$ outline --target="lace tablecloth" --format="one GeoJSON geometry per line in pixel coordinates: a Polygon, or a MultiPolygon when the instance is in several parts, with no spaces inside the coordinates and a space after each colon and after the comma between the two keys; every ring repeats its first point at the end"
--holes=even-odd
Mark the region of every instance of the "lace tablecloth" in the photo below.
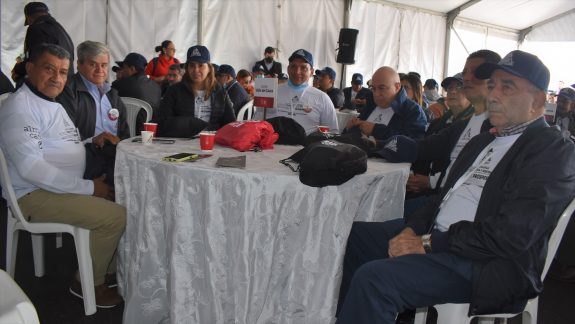
{"type": "Polygon", "coordinates": [[[115,174],[117,202],[127,207],[127,227],[118,250],[118,271],[119,287],[125,299],[124,323],[247,323],[333,323],[346,242],[353,220],[380,221],[400,217],[403,213],[404,189],[408,174],[408,164],[390,164],[380,160],[370,160],[367,173],[356,176],[343,185],[318,188],[303,185],[296,174],[278,161],[291,155],[301,147],[275,145],[274,149],[261,152],[242,152],[216,146],[212,157],[193,162],[170,163],[162,161],[162,157],[180,152],[199,152],[198,140],[177,140],[175,144],[155,144],[148,146],[126,140],[118,145],[115,174]],[[229,157],[247,155],[246,169],[215,168],[216,157],[229,157]]]}

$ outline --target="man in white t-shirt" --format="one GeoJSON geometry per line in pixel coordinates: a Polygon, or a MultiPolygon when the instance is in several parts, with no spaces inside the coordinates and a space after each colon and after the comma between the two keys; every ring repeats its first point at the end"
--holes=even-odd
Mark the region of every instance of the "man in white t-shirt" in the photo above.
{"type": "MultiPolygon", "coordinates": [[[[486,62],[497,63],[502,58],[496,53],[489,50],[480,50],[469,55],[462,72],[462,92],[451,91],[451,96],[455,97],[464,95],[466,99],[458,104],[462,107],[471,102],[475,112],[469,119],[458,121],[437,133],[427,136],[418,143],[418,151],[417,158],[412,167],[413,173],[409,176],[407,184],[407,194],[405,206],[405,216],[411,215],[414,211],[425,203],[426,199],[421,197],[436,193],[444,182],[451,162],[455,160],[467,142],[482,131],[487,131],[490,127],[486,111],[486,99],[488,92],[487,81],[478,79],[473,75],[478,66],[486,62]]],[[[447,78],[442,82],[442,86],[451,79],[449,86],[454,87],[459,83],[451,78],[447,78]]],[[[457,105],[453,98],[449,105],[457,105]]]]}
{"type": "Polygon", "coordinates": [[[546,91],[549,83],[549,70],[536,56],[522,51],[512,51],[498,63],[484,63],[474,72],[477,79],[488,79],[487,109],[494,131],[481,133],[470,140],[454,163],[444,187],[439,194],[407,221],[401,218],[382,223],[355,222],[347,242],[337,324],[395,323],[396,314],[409,307],[414,308],[449,303],[469,303],[469,315],[516,313],[523,310],[528,299],[536,297],[543,289],[541,278],[549,237],[561,213],[575,195],[575,146],[571,141],[564,139],[559,131],[547,125],[543,117],[546,91]]]}
{"type": "MultiPolygon", "coordinates": [[[[330,132],[339,133],[339,129],[336,112],[332,102],[327,94],[320,90],[310,86],[308,82],[312,75],[313,71],[313,57],[311,53],[303,49],[299,49],[292,54],[289,59],[288,71],[289,79],[287,83],[278,86],[276,102],[275,107],[266,109],[266,118],[270,118],[280,116],[290,117],[300,124],[308,134],[318,130],[318,126],[328,126],[330,132]]],[[[263,108],[257,108],[254,118],[259,120],[263,119],[263,108]]]]}
{"type": "MultiPolygon", "coordinates": [[[[97,307],[108,308],[113,307],[123,302],[116,289],[107,287],[115,273],[115,251],[126,224],[126,212],[125,208],[107,199],[113,199],[113,191],[100,177],[90,181],[82,178],[86,164],[85,149],[78,130],[61,105],[54,100],[61,93],[66,83],[70,59],[69,53],[59,46],[52,44],[44,44],[36,47],[26,64],[27,78],[21,88],[3,102],[0,112],[0,145],[6,156],[10,176],[15,193],[24,216],[31,222],[52,222],[69,224],[90,230],[90,247],[93,269],[97,307]]],[[[76,275],[69,290],[78,297],[82,296],[81,286],[76,275]]]]}

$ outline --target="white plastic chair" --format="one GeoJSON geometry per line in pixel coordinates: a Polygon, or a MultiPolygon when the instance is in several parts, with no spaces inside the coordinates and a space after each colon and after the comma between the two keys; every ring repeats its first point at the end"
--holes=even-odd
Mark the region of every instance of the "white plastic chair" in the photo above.
{"type": "Polygon", "coordinates": [[[0,294],[0,323],[7,324],[40,324],[37,313],[32,303],[26,295],[12,278],[4,271],[0,269],[0,290],[3,294],[0,294]]]}
{"type": "MultiPolygon", "coordinates": [[[[469,323],[472,318],[477,317],[480,324],[487,323],[493,323],[496,318],[502,319],[498,323],[506,323],[506,319],[517,316],[519,314],[492,314],[467,317],[469,304],[443,304],[439,305],[435,305],[438,314],[437,323],[444,324],[456,324],[469,323]]],[[[557,224],[550,237],[549,241],[547,254],[544,268],[540,279],[543,281],[553,260],[571,216],[575,210],[575,198],[562,213],[557,224]]],[[[537,324],[538,297],[529,300],[522,313],[522,324],[537,324]]],[[[414,324],[426,324],[427,308],[417,308],[414,324]]]]}
{"type": "Polygon", "coordinates": [[[96,313],[95,295],[93,278],[92,259],[90,253],[90,231],[82,228],[66,224],[56,223],[30,223],[24,217],[18,204],[9,175],[6,160],[2,150],[0,147],[0,184],[7,201],[8,212],[7,216],[6,259],[6,267],[9,274],[13,277],[15,272],[18,237],[19,230],[25,230],[31,233],[35,272],[36,277],[42,277],[45,272],[44,262],[43,233],[70,233],[74,238],[79,267],[79,271],[82,289],[85,312],[86,316],[96,313]]]}
{"type": "Polygon", "coordinates": [[[128,97],[121,97],[122,101],[126,107],[127,113],[126,120],[128,124],[130,133],[130,137],[134,137],[136,133],[136,119],[140,109],[144,109],[147,114],[145,122],[149,122],[151,120],[153,113],[152,107],[145,101],[139,99],[128,97]]]}
{"type": "Polygon", "coordinates": [[[238,112],[237,117],[237,121],[250,120],[252,119],[253,111],[254,108],[253,103],[253,99],[252,99],[241,108],[238,112]],[[245,116],[246,114],[247,111],[247,116],[245,116]],[[243,118],[246,117],[245,119],[243,118]]]}

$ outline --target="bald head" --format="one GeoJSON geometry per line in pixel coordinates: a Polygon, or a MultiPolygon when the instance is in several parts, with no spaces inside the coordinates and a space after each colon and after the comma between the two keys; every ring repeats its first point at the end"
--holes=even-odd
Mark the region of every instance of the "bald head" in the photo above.
{"type": "Polygon", "coordinates": [[[375,71],[372,78],[373,95],[375,103],[382,108],[386,108],[390,106],[398,92],[400,91],[401,87],[400,79],[399,75],[392,67],[384,66],[375,71]]]}

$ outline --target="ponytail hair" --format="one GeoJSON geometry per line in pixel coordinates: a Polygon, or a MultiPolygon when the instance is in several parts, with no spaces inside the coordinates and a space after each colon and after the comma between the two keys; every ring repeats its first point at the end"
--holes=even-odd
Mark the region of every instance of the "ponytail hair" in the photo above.
{"type": "Polygon", "coordinates": [[[155,52],[163,52],[163,49],[168,47],[171,42],[172,44],[172,41],[170,40],[164,40],[160,45],[155,47],[155,52]]]}

